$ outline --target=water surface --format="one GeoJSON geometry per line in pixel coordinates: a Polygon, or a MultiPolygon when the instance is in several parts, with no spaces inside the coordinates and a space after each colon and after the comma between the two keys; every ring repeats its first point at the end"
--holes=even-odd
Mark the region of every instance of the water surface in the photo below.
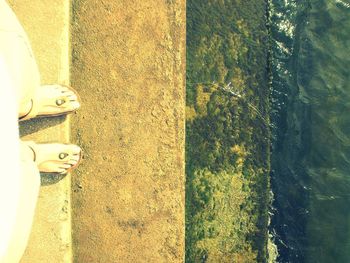
{"type": "Polygon", "coordinates": [[[272,231],[275,235],[280,255],[279,262],[350,262],[350,85],[349,72],[350,60],[349,56],[350,42],[350,2],[337,0],[312,0],[288,1],[272,0],[271,7],[273,50],[273,77],[272,92],[273,110],[271,115],[274,125],[273,131],[274,135],[272,162],[272,186],[275,197],[274,206],[274,215],[272,219],[272,231]]]}

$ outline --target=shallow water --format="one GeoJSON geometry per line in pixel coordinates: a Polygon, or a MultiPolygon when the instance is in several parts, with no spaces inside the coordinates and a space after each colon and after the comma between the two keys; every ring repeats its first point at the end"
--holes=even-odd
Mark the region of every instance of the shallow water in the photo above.
{"type": "Polygon", "coordinates": [[[272,186],[275,199],[271,230],[274,234],[280,255],[279,262],[350,262],[350,79],[349,75],[350,57],[350,0],[309,0],[289,1],[273,0],[271,4],[271,27],[273,42],[273,81],[271,95],[273,106],[271,118],[274,125],[273,132],[274,136],[272,160],[272,186]]]}

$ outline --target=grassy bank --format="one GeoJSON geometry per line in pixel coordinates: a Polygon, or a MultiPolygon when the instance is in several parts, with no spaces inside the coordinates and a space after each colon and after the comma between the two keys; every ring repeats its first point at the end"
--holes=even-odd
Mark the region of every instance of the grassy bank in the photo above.
{"type": "Polygon", "coordinates": [[[186,262],[264,262],[266,258],[267,236],[267,212],[269,185],[269,145],[268,110],[269,95],[267,69],[266,1],[244,0],[187,0],[187,65],[186,136],[186,262]]]}

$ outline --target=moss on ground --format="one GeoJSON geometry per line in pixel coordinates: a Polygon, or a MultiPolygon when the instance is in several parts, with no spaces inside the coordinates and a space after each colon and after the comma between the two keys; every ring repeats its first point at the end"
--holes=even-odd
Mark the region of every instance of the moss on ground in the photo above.
{"type": "Polygon", "coordinates": [[[186,262],[265,262],[266,258],[269,191],[269,130],[268,126],[269,98],[267,62],[266,2],[261,0],[187,0],[187,63],[186,134],[186,262]],[[240,93],[241,97],[234,96],[222,88],[231,82],[232,91],[240,93]]]}

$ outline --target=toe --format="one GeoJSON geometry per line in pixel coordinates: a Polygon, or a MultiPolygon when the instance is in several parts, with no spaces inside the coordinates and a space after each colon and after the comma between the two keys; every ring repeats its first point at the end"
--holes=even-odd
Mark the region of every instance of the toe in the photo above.
{"type": "Polygon", "coordinates": [[[69,94],[67,94],[67,97],[71,100],[73,100],[77,101],[78,99],[77,95],[73,93],[69,94]]]}
{"type": "Polygon", "coordinates": [[[73,163],[74,166],[79,160],[81,156],[81,148],[79,146],[75,145],[71,145],[70,148],[70,152],[71,152],[70,156],[70,160],[69,163],[73,163]]]}
{"type": "Polygon", "coordinates": [[[78,163],[77,162],[79,161],[80,157],[80,155],[75,155],[71,156],[70,164],[72,162],[78,163]]]}
{"type": "Polygon", "coordinates": [[[65,90],[67,91],[62,91],[62,95],[63,94],[66,96],[76,96],[76,93],[70,90],[65,90]]]}
{"type": "Polygon", "coordinates": [[[73,109],[77,109],[80,108],[80,103],[76,101],[72,101],[74,102],[71,102],[71,106],[73,109]]]}
{"type": "Polygon", "coordinates": [[[65,164],[60,165],[60,169],[68,169],[72,167],[72,165],[67,163],[63,163],[65,164]]]}
{"type": "Polygon", "coordinates": [[[66,174],[67,173],[67,169],[63,168],[59,167],[61,168],[58,168],[57,173],[62,174],[66,174]]]}
{"type": "Polygon", "coordinates": [[[81,152],[81,148],[79,146],[75,145],[71,145],[72,149],[71,147],[72,151],[73,156],[74,155],[78,154],[78,156],[81,152]]]}
{"type": "Polygon", "coordinates": [[[65,175],[69,172],[66,170],[64,170],[61,172],[57,174],[65,175]]]}
{"type": "Polygon", "coordinates": [[[77,164],[78,160],[72,159],[67,162],[67,163],[72,166],[75,166],[77,164]]]}
{"type": "Polygon", "coordinates": [[[80,107],[80,103],[79,103],[77,95],[74,93],[69,93],[71,94],[65,96],[68,98],[68,99],[70,103],[71,104],[69,104],[72,109],[78,109],[80,107]]]}

